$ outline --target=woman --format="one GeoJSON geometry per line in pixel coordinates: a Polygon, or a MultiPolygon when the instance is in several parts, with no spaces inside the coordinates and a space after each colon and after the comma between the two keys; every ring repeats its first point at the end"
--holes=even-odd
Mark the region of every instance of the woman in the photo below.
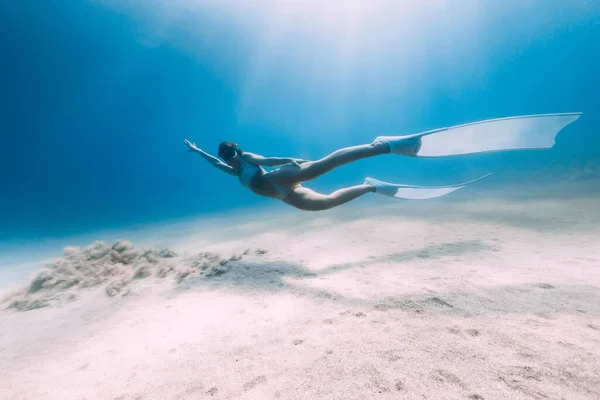
{"type": "Polygon", "coordinates": [[[340,149],[317,161],[309,161],[292,158],[265,157],[241,150],[236,143],[222,142],[219,147],[218,155],[223,161],[201,150],[193,143],[186,139],[184,141],[190,152],[195,152],[201,155],[214,166],[231,175],[237,176],[243,185],[259,195],[279,199],[292,206],[302,210],[311,211],[327,210],[348,202],[370,192],[380,192],[387,195],[389,191],[395,191],[400,186],[378,181],[367,177],[363,184],[338,190],[328,195],[321,194],[302,186],[301,183],[312,180],[342,165],[365,158],[390,153],[415,156],[421,147],[421,138],[391,137],[377,137],[373,143],[340,149]],[[266,172],[263,167],[278,167],[279,168],[266,172]]]}
{"type": "Polygon", "coordinates": [[[317,161],[308,161],[291,158],[268,158],[242,151],[235,143],[224,142],[219,145],[219,156],[225,163],[201,150],[186,139],[190,151],[199,153],[214,166],[239,178],[242,184],[258,194],[279,199],[299,209],[314,211],[329,209],[348,202],[370,192],[374,192],[393,197],[411,199],[426,199],[442,196],[491,175],[487,174],[472,181],[450,186],[424,187],[391,184],[366,177],[363,184],[339,190],[326,196],[301,186],[302,182],[314,179],[342,165],[365,158],[388,153],[416,156],[436,157],[507,150],[544,149],[553,147],[556,135],[566,126],[575,121],[582,115],[579,111],[575,113],[545,114],[500,118],[453,126],[405,136],[379,136],[372,143],[341,149],[317,161]],[[268,172],[264,171],[263,166],[280,168],[268,172]],[[421,148],[423,140],[426,146],[421,148]]]}

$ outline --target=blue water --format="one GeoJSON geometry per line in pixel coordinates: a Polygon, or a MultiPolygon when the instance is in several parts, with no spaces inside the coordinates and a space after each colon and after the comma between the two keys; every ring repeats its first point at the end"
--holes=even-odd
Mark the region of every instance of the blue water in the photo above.
{"type": "Polygon", "coordinates": [[[539,168],[569,171],[600,164],[600,52],[600,8],[595,1],[531,1],[526,8],[515,1],[483,5],[475,18],[478,29],[472,32],[448,6],[448,26],[422,24],[412,29],[409,41],[400,30],[378,34],[367,28],[364,34],[345,39],[329,20],[327,37],[301,36],[313,28],[295,29],[266,54],[262,53],[268,39],[260,39],[261,27],[267,26],[266,13],[244,11],[234,15],[221,11],[183,12],[169,21],[167,2],[97,2],[66,0],[58,2],[8,1],[0,3],[0,50],[2,55],[0,129],[3,138],[0,147],[0,247],[107,229],[118,229],[142,223],[178,219],[244,207],[266,206],[285,208],[283,203],[257,196],[185,149],[183,138],[188,138],[215,155],[220,140],[238,141],[243,149],[271,156],[294,156],[313,159],[345,146],[370,142],[376,135],[410,133],[486,119],[517,115],[581,111],[585,115],[558,135],[556,148],[546,152],[482,155],[452,159],[418,161],[386,156],[367,160],[334,171],[308,186],[326,192],[361,182],[366,175],[399,183],[441,184],[470,179],[488,172],[496,172],[496,186],[539,168]],[[342,52],[355,37],[369,38],[351,54],[342,52]],[[418,47],[408,43],[421,35],[427,36],[418,47]]]}

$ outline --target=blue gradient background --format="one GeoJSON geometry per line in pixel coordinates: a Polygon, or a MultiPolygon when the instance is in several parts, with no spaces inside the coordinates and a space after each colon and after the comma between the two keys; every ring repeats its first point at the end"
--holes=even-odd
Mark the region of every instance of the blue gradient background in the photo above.
{"type": "MultiPolygon", "coordinates": [[[[232,178],[211,167],[198,156],[186,153],[184,137],[215,155],[220,140],[235,140],[245,149],[270,156],[320,157],[340,147],[369,142],[378,134],[409,133],[485,119],[516,115],[581,111],[585,115],[558,135],[556,148],[546,152],[481,155],[452,159],[415,161],[392,156],[366,160],[337,170],[307,186],[326,192],[361,182],[366,175],[394,182],[421,184],[444,184],[472,178],[491,171],[497,175],[487,185],[497,185],[527,176],[527,171],[545,169],[563,178],[570,171],[599,164],[600,90],[600,14],[596,5],[575,1],[583,16],[565,22],[563,11],[571,1],[541,1],[526,12],[505,17],[490,7],[482,40],[490,45],[470,55],[468,48],[456,54],[451,67],[431,56],[428,65],[399,89],[394,88],[393,73],[386,75],[379,91],[360,83],[361,72],[355,70],[345,88],[343,106],[333,106],[325,75],[311,92],[286,72],[291,66],[273,60],[267,78],[242,102],[240,92],[249,60],[256,49],[246,34],[225,17],[197,16],[195,23],[202,27],[196,37],[210,34],[211,44],[192,54],[193,38],[187,36],[184,23],[173,36],[181,40],[152,41],[148,33],[151,11],[130,12],[119,5],[71,0],[52,2],[23,0],[0,2],[1,93],[0,126],[2,141],[0,148],[0,242],[7,244],[188,217],[243,207],[265,206],[288,207],[280,203],[253,195],[232,178]],[[472,68],[461,68],[483,62],[489,67],[472,80],[472,68]],[[542,35],[525,35],[528,23],[534,33],[542,19],[547,29],[542,35]]],[[[315,51],[314,59],[333,55],[315,51]]],[[[295,51],[293,43],[286,50],[295,51]]]]}

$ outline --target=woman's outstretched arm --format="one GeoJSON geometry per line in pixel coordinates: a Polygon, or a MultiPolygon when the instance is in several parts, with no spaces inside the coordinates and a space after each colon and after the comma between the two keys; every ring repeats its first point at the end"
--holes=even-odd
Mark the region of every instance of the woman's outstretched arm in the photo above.
{"type": "Polygon", "coordinates": [[[308,161],[294,158],[269,157],[265,157],[251,153],[247,152],[243,152],[241,157],[248,163],[257,166],[265,166],[270,167],[282,165],[291,163],[298,165],[308,161]]]}
{"type": "Polygon", "coordinates": [[[213,156],[207,153],[199,148],[193,143],[186,139],[185,138],[184,142],[189,148],[188,152],[195,152],[201,155],[205,159],[212,165],[217,168],[229,174],[236,176],[238,175],[232,167],[213,156]]]}

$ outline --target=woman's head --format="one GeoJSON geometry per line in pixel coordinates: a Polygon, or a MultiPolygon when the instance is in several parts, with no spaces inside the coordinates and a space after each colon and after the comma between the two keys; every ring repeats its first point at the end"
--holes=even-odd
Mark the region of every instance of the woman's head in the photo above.
{"type": "Polygon", "coordinates": [[[218,156],[226,162],[231,160],[237,155],[243,151],[238,147],[238,144],[231,142],[226,141],[221,143],[220,143],[219,147],[218,156]]]}

